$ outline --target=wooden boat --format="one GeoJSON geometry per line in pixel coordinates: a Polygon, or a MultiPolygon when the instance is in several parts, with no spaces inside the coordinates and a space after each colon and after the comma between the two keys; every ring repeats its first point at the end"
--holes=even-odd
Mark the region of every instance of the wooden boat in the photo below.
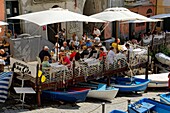
{"type": "Polygon", "coordinates": [[[163,103],[162,103],[158,101],[146,98],[144,98],[132,104],[128,105],[128,113],[170,113],[170,105],[163,103]]]}
{"type": "Polygon", "coordinates": [[[170,57],[165,55],[166,54],[161,53],[157,53],[155,56],[160,63],[165,64],[169,66],[170,66],[170,57]]]}
{"type": "Polygon", "coordinates": [[[90,89],[88,88],[71,88],[67,89],[67,91],[62,91],[56,90],[58,91],[50,90],[46,90],[42,91],[42,95],[44,99],[45,98],[56,101],[61,101],[71,103],[73,103],[85,101],[87,95],[90,89]]]}
{"type": "MultiPolygon", "coordinates": [[[[148,85],[148,87],[168,87],[168,74],[170,73],[162,73],[158,74],[150,74],[149,73],[148,78],[150,81],[148,85]]],[[[135,78],[139,78],[144,79],[145,77],[145,75],[136,75],[135,78]]]]}
{"type": "Polygon", "coordinates": [[[170,93],[166,93],[168,94],[161,94],[160,97],[160,101],[162,102],[170,105],[170,93]]]}
{"type": "MultiPolygon", "coordinates": [[[[119,88],[119,91],[122,92],[133,92],[144,91],[147,87],[147,86],[150,81],[150,80],[141,79],[135,78],[128,78],[118,77],[116,78],[112,78],[111,81],[111,86],[117,88],[119,88]]],[[[99,82],[105,82],[106,84],[106,80],[102,81],[104,80],[100,81],[99,79],[99,82]]]]}
{"type": "Polygon", "coordinates": [[[121,92],[135,92],[142,91],[146,90],[147,87],[149,82],[151,81],[149,80],[134,78],[122,78],[118,77],[117,79],[116,77],[116,83],[112,82],[114,83],[111,83],[112,86],[120,89],[118,90],[121,92]]]}
{"type": "Polygon", "coordinates": [[[87,97],[100,99],[103,100],[112,101],[110,100],[114,99],[118,92],[118,88],[111,87],[107,87],[106,84],[102,84],[98,83],[100,84],[90,83],[79,83],[80,86],[91,88],[92,89],[88,92],[87,97]]]}
{"type": "Polygon", "coordinates": [[[109,113],[128,113],[120,110],[119,110],[114,110],[109,113]]]}

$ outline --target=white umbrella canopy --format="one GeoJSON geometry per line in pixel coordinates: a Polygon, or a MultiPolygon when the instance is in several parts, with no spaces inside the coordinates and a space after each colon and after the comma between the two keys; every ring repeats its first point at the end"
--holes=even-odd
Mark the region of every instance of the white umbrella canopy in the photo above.
{"type": "Polygon", "coordinates": [[[1,21],[0,22],[0,26],[9,25],[8,23],[1,21]]]}
{"type": "Polygon", "coordinates": [[[90,16],[91,17],[99,19],[106,21],[112,22],[113,21],[120,21],[135,20],[147,20],[148,18],[142,15],[132,12],[126,8],[120,7],[117,7],[113,8],[109,8],[105,10],[104,11],[90,16]]]}
{"type": "Polygon", "coordinates": [[[164,21],[160,19],[149,19],[149,18],[146,20],[131,20],[123,22],[121,23],[138,23],[149,22],[153,22],[164,21]]]}
{"type": "Polygon", "coordinates": [[[149,18],[156,19],[161,19],[170,17],[170,14],[157,14],[159,15],[155,15],[149,18]]]}
{"type": "Polygon", "coordinates": [[[82,22],[105,22],[105,21],[90,17],[77,13],[69,11],[70,10],[59,8],[51,8],[51,9],[43,11],[36,12],[32,13],[26,14],[21,15],[9,18],[7,19],[19,19],[29,21],[33,23],[38,24],[40,26],[56,23],[67,22],[71,22],[75,21],[82,22]]]}

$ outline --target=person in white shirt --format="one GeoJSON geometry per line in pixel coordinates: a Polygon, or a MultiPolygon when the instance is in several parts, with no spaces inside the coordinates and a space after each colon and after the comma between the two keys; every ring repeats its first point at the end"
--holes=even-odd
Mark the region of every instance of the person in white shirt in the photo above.
{"type": "Polygon", "coordinates": [[[133,52],[133,48],[131,47],[130,46],[127,42],[125,45],[125,46],[129,52],[133,52]]]}
{"type": "Polygon", "coordinates": [[[93,34],[94,36],[98,36],[98,38],[101,34],[100,30],[96,27],[94,27],[93,34]]]}
{"type": "Polygon", "coordinates": [[[99,43],[98,46],[99,48],[103,48],[105,53],[107,53],[108,52],[105,46],[102,45],[102,43],[99,43]]]}
{"type": "Polygon", "coordinates": [[[133,49],[130,45],[131,44],[126,43],[125,46],[127,48],[126,55],[128,57],[133,58],[133,52],[134,54],[133,49]]]}
{"type": "Polygon", "coordinates": [[[57,42],[54,47],[51,51],[52,60],[56,61],[58,57],[57,56],[57,55],[60,51],[60,46],[57,42]],[[57,51],[57,49],[58,49],[58,50],[57,51]]]}
{"type": "Polygon", "coordinates": [[[109,64],[113,64],[115,55],[114,50],[114,49],[115,48],[111,47],[107,55],[107,60],[109,64]]]}

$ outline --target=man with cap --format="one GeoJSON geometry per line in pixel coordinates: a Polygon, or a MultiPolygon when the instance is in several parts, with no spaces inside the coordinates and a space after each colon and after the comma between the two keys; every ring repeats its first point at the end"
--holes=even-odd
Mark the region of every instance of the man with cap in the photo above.
{"type": "Polygon", "coordinates": [[[39,54],[39,58],[40,58],[42,63],[42,60],[43,62],[44,56],[48,56],[51,61],[51,56],[49,52],[47,51],[49,50],[48,46],[44,46],[42,50],[41,50],[39,54]]]}
{"type": "Polygon", "coordinates": [[[98,46],[99,48],[103,48],[104,52],[108,52],[107,51],[106,47],[101,44],[103,43],[99,43],[98,46]]]}

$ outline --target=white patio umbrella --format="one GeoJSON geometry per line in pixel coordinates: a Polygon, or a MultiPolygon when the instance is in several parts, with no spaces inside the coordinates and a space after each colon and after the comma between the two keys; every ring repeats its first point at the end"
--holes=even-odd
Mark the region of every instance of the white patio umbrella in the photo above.
{"type": "Polygon", "coordinates": [[[116,7],[114,8],[109,8],[105,10],[104,11],[90,16],[91,17],[99,19],[110,22],[115,21],[120,21],[135,20],[145,20],[150,19],[142,15],[135,13],[131,11],[126,8],[120,7],[116,7]]]}
{"type": "Polygon", "coordinates": [[[0,22],[0,26],[9,25],[8,23],[1,21],[0,22]]]}
{"type": "Polygon", "coordinates": [[[102,20],[97,19],[90,17],[86,16],[78,13],[72,12],[66,9],[58,8],[51,8],[51,9],[43,11],[36,12],[32,13],[26,14],[21,15],[9,18],[7,19],[19,19],[29,21],[33,23],[38,24],[40,26],[56,23],[67,22],[71,22],[75,21],[82,22],[105,22],[102,20]]]}
{"type": "MultiPolygon", "coordinates": [[[[7,18],[10,19],[19,19],[28,21],[36,24],[40,26],[56,23],[67,22],[105,22],[105,21],[98,19],[83,15],[78,13],[72,12],[66,9],[60,8],[51,8],[51,9],[43,11],[35,12],[27,14],[25,14],[13,17],[7,18]]],[[[57,42],[58,44],[58,39],[57,42]]],[[[58,51],[57,52],[58,54],[58,51]]]]}
{"type": "Polygon", "coordinates": [[[170,17],[170,13],[168,14],[160,14],[152,16],[149,18],[156,19],[161,19],[170,17]]]}
{"type": "Polygon", "coordinates": [[[131,20],[123,22],[121,23],[138,23],[149,22],[153,22],[164,21],[160,19],[152,19],[148,18],[147,20],[131,20]]]}

